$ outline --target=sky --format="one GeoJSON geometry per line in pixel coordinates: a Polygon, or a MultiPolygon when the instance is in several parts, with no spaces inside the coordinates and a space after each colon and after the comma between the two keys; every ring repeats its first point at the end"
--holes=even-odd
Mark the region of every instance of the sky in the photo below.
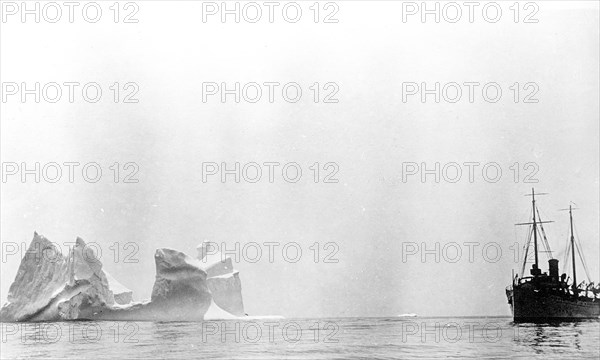
{"type": "MultiPolygon", "coordinates": [[[[510,284],[512,270],[519,272],[527,229],[513,224],[529,220],[531,187],[546,194],[537,198],[545,228],[554,256],[562,262],[569,230],[568,213],[557,211],[576,203],[575,227],[594,282],[600,281],[599,178],[599,14],[597,2],[535,2],[538,8],[521,8],[517,24],[509,2],[499,2],[503,14],[496,23],[488,22],[477,7],[473,23],[464,16],[456,23],[411,15],[403,22],[403,2],[338,1],[328,8],[321,2],[318,23],[313,20],[312,2],[298,2],[303,14],[297,23],[287,22],[276,7],[273,24],[266,20],[267,8],[256,24],[208,14],[204,23],[202,2],[137,1],[136,8],[121,8],[115,24],[110,2],[98,2],[103,11],[99,22],[87,23],[77,8],[73,24],[63,16],[57,23],[7,16],[0,25],[0,76],[2,84],[0,157],[3,164],[0,197],[2,251],[0,301],[4,302],[22,255],[7,244],[29,244],[35,231],[62,245],[79,237],[96,244],[104,267],[140,300],[150,298],[155,272],[153,256],[157,248],[173,248],[194,257],[197,245],[206,240],[224,245],[239,256],[234,266],[240,271],[246,312],[252,315],[279,315],[290,317],[390,316],[411,312],[427,316],[510,315],[503,289],[510,284]],[[232,96],[208,95],[207,83],[225,84],[231,90],[236,84],[261,83],[262,99],[252,104],[253,86],[237,104],[232,96]],[[253,184],[253,165],[238,183],[233,176],[208,175],[208,163],[234,169],[236,164],[260,163],[263,177],[253,184]],[[37,104],[31,94],[22,99],[10,84],[33,86],[57,82],[64,93],[55,104],[52,85],[37,104]],[[431,88],[458,83],[464,95],[453,104],[455,85],[436,103],[433,96],[406,95],[415,83],[431,88]],[[36,184],[33,174],[21,179],[21,163],[31,168],[59,163],[64,176],[53,184],[53,168],[36,184]],[[95,104],[84,99],[80,91],[86,83],[97,83],[103,94],[95,104]],[[303,90],[297,103],[284,100],[280,88],[292,82],[303,90]],[[81,172],[84,164],[97,163],[103,172],[97,182],[86,181],[81,172]],[[489,82],[503,90],[498,102],[486,101],[480,89],[489,82]],[[280,171],[287,163],[296,163],[286,174],[292,180],[298,166],[303,174],[297,182],[287,181],[280,171]],[[279,82],[273,102],[268,102],[266,82],[279,82]],[[73,102],[68,102],[66,82],[78,82],[73,102]],[[431,173],[422,179],[421,164],[433,171],[439,163],[439,183],[431,173]],[[68,181],[66,162],[78,162],[73,181],[68,181]],[[278,162],[272,183],[268,178],[268,162],[278,162]],[[468,82],[478,83],[472,103],[468,98],[468,82]],[[470,182],[466,163],[478,163],[470,182]],[[325,16],[333,12],[337,23],[324,23],[325,16]],[[270,262],[267,243],[277,244],[270,262]],[[123,23],[129,13],[138,23],[123,23]],[[454,182],[457,163],[463,175],[454,182]],[[255,248],[262,250],[261,259],[255,262],[255,248]],[[114,82],[120,90],[115,103],[114,82]]],[[[547,269],[546,254],[540,254],[543,269],[547,269]]],[[[94,167],[87,174],[94,179],[94,167]]]]}

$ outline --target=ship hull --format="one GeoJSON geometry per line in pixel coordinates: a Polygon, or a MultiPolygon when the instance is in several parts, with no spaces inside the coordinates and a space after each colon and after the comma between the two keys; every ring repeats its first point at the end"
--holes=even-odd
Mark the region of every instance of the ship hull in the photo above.
{"type": "Polygon", "coordinates": [[[513,318],[515,322],[535,322],[544,321],[592,319],[596,319],[600,318],[600,299],[578,298],[566,295],[549,294],[541,291],[536,291],[531,288],[529,288],[513,287],[510,301],[513,314],[513,318]]]}

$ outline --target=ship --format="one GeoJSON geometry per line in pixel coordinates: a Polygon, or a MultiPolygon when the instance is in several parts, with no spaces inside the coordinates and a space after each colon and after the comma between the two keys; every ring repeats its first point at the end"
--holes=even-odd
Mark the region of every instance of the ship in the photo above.
{"type": "Polygon", "coordinates": [[[531,222],[516,224],[529,226],[528,237],[524,250],[524,257],[520,276],[513,271],[512,284],[506,288],[506,296],[512,312],[514,322],[538,322],[575,321],[585,319],[600,319],[600,285],[595,285],[590,279],[581,247],[575,239],[573,228],[573,208],[570,204],[568,209],[561,209],[568,211],[570,223],[570,236],[567,243],[567,249],[564,260],[566,265],[570,253],[572,265],[572,282],[565,272],[559,276],[559,260],[553,258],[543,225],[553,221],[542,221],[539,210],[536,205],[536,195],[546,195],[541,193],[537,194],[533,188],[531,194],[526,194],[532,198],[532,217],[531,222]],[[577,252],[588,279],[578,284],[575,258],[575,252],[577,252]],[[542,252],[537,246],[541,243],[548,257],[548,272],[542,272],[540,268],[538,253],[542,252]],[[524,276],[532,239],[533,245],[534,259],[528,276],[524,276]]]}

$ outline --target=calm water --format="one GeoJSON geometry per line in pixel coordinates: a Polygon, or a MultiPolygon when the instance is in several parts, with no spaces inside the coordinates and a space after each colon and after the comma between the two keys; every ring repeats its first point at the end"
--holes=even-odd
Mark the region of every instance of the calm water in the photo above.
{"type": "Polygon", "coordinates": [[[132,358],[147,359],[161,358],[254,359],[438,359],[488,358],[493,359],[516,358],[600,358],[600,321],[592,321],[551,324],[513,324],[510,318],[497,318],[368,318],[290,319],[277,320],[261,319],[241,321],[209,321],[201,323],[107,322],[91,322],[2,324],[1,358],[5,358],[94,359],[132,358]]]}

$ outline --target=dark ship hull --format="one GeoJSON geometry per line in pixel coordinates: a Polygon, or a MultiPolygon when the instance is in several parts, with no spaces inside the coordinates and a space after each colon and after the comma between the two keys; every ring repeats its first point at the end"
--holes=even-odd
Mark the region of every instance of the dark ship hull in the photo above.
{"type": "Polygon", "coordinates": [[[577,320],[582,319],[596,319],[600,318],[600,299],[593,299],[586,297],[575,297],[570,294],[554,294],[543,292],[543,290],[537,290],[528,284],[524,284],[507,291],[507,295],[513,316],[514,322],[528,322],[577,320]]]}

